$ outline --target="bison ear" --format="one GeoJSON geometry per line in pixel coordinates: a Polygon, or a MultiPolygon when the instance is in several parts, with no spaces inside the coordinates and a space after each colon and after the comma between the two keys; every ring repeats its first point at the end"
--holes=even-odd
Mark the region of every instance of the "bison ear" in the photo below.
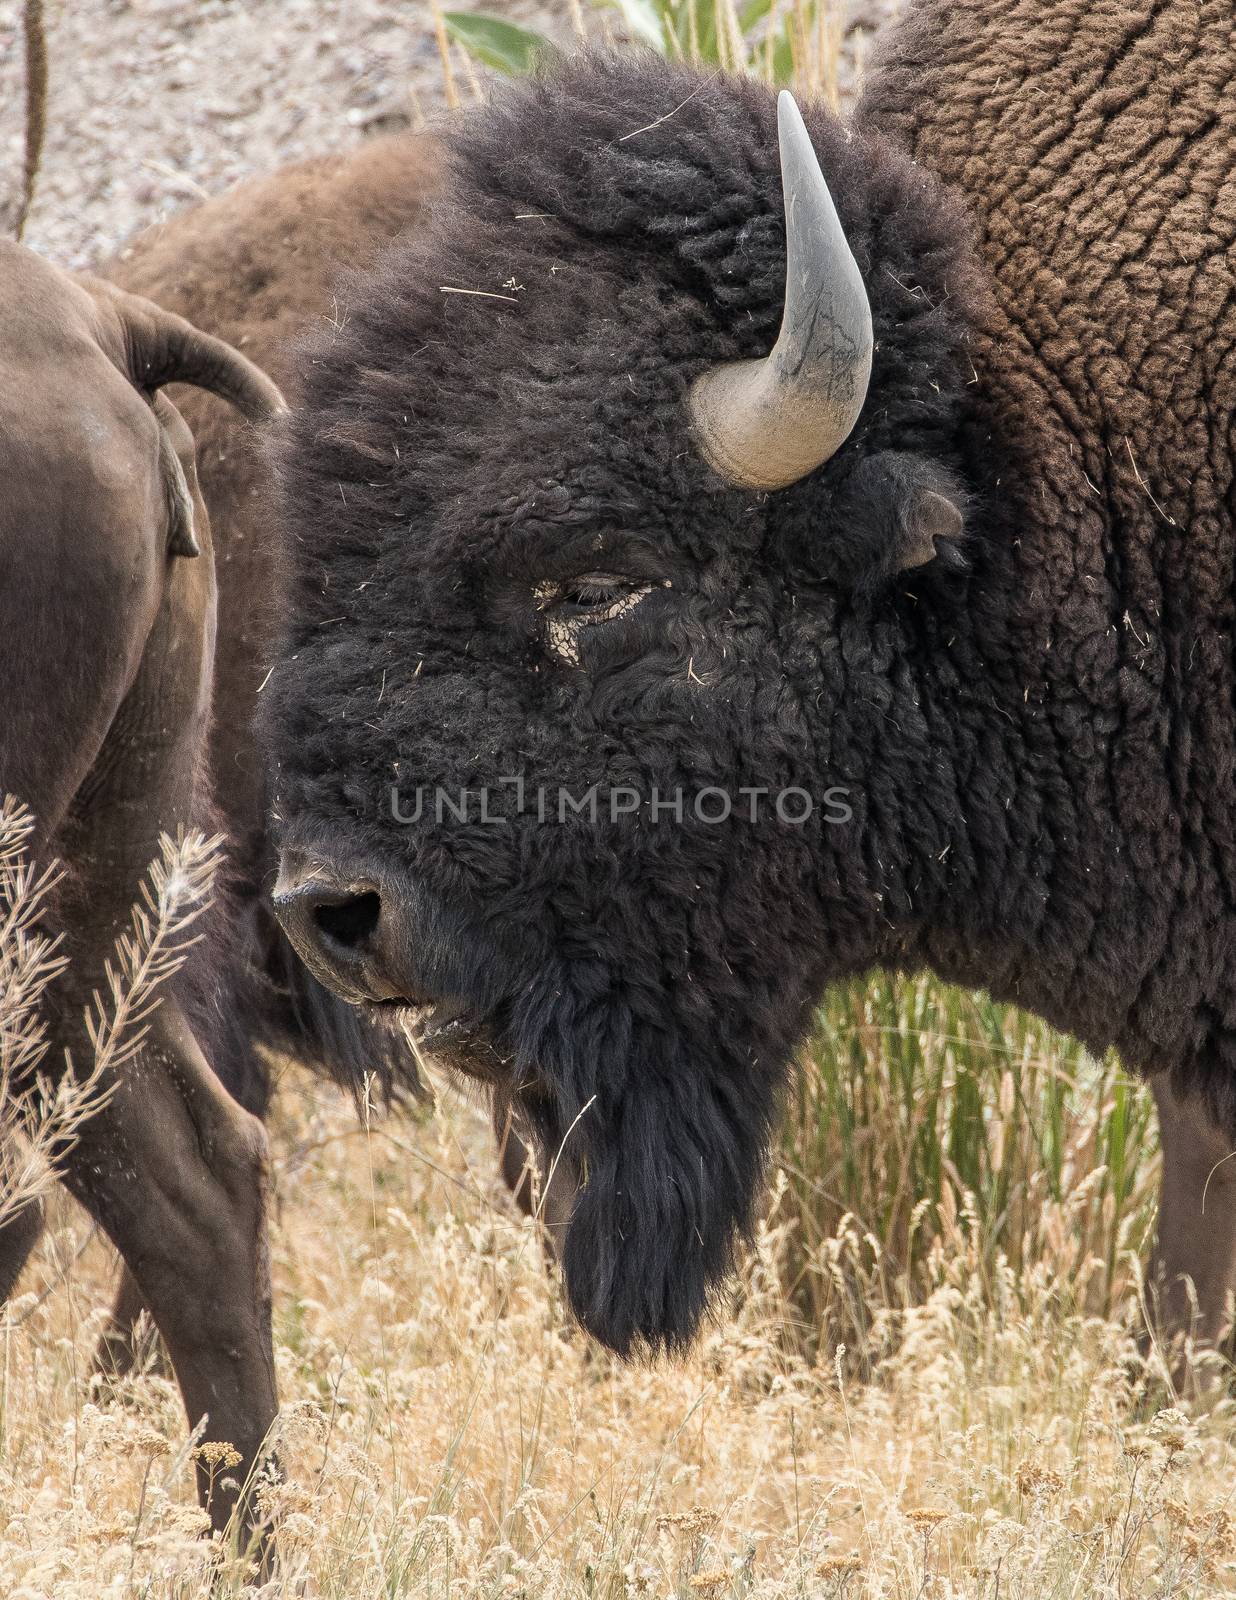
{"type": "Polygon", "coordinates": [[[938,560],[951,570],[964,569],[967,564],[959,546],[964,536],[964,496],[947,470],[931,457],[885,450],[857,461],[837,488],[828,507],[826,527],[815,540],[817,565],[853,588],[870,591],[898,573],[938,560]]]}
{"type": "Polygon", "coordinates": [[[924,489],[912,498],[904,513],[906,539],[898,563],[899,570],[922,566],[942,555],[960,558],[957,542],[962,537],[964,526],[962,510],[956,500],[935,489],[924,489]]]}

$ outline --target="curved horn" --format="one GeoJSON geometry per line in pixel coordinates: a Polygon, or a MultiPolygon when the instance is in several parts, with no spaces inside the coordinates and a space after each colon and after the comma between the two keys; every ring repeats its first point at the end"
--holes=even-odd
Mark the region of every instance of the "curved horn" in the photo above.
{"type": "Polygon", "coordinates": [[[688,406],[705,459],[721,477],[740,486],[765,490],[782,488],[806,475],[834,454],[853,430],[866,396],[872,359],[873,337],[870,306],[859,269],[847,241],[801,115],[791,94],[782,90],[778,103],[778,127],[787,234],[787,275],[783,320],[777,341],[768,358],[723,364],[701,375],[692,387],[688,406]]]}
{"type": "Polygon", "coordinates": [[[192,385],[216,394],[233,405],[250,421],[261,422],[288,409],[278,388],[252,361],[221,339],[202,332],[182,318],[141,297],[112,289],[110,296],[124,329],[128,369],[133,383],[151,391],[173,381],[192,385]]]}

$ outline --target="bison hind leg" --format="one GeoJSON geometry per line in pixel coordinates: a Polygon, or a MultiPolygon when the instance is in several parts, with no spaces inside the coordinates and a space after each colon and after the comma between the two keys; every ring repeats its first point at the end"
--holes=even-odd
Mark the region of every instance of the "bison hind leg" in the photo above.
{"type": "Polygon", "coordinates": [[[1151,1081],[1159,1116],[1163,1161],[1157,1234],[1150,1270],[1150,1308],[1156,1336],[1174,1351],[1169,1358],[1176,1383],[1188,1385],[1205,1379],[1189,1358],[1190,1349],[1215,1350],[1231,1335],[1233,1299],[1236,1288],[1236,1138],[1216,1121],[1199,1095],[1179,1092],[1163,1075],[1151,1081]]]}

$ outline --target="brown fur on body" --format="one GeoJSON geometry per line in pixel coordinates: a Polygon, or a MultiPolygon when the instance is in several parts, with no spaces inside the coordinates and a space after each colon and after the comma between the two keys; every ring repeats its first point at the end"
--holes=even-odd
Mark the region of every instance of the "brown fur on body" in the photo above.
{"type": "MultiPolygon", "coordinates": [[[[100,282],[73,279],[18,245],[0,244],[0,678],[0,794],[13,793],[35,813],[34,860],[61,855],[72,869],[70,894],[41,911],[69,962],[44,1003],[48,1046],[37,1066],[49,1076],[95,1059],[85,1017],[94,992],[107,992],[106,968],[161,839],[201,821],[200,773],[209,709],[215,637],[215,582],[209,523],[195,475],[191,434],[174,406],[156,391],[173,377],[208,385],[257,420],[282,404],[272,385],[235,352],[154,306],[100,282]]],[[[192,1423],[208,1417],[209,1436],[233,1442],[242,1460],[237,1484],[214,1491],[204,1471],[198,1483],[218,1530],[247,1498],[242,1479],[257,1460],[275,1409],[265,1222],[265,1139],[261,1125],[229,1098],[206,1063],[180,998],[165,992],[123,1069],[107,1068],[110,1096],[85,1122],[63,1159],[62,1180],[114,1242],[167,1345],[192,1423]]],[[[30,1208],[0,1233],[0,1290],[8,1294],[38,1231],[38,1213],[30,1208]]]]}
{"type": "MultiPolygon", "coordinates": [[[[1030,967],[1017,941],[983,981],[1061,1019],[1102,1045],[1114,1041],[1141,1070],[1171,1067],[1178,1091],[1203,1093],[1220,1125],[1236,1130],[1236,840],[1230,813],[1236,762],[1236,690],[1233,504],[1236,497],[1236,173],[1236,26],[1230,5],[1058,1],[1049,7],[969,1],[923,7],[895,33],[861,104],[860,118],[896,135],[968,200],[991,279],[989,315],[972,344],[977,400],[970,449],[979,458],[985,432],[1014,454],[991,517],[1001,580],[1018,599],[987,644],[992,662],[1025,687],[1020,733],[1037,786],[1043,762],[1057,760],[1078,820],[1103,818],[1125,869],[1106,874],[1123,892],[1105,913],[1095,891],[1071,891],[1090,922],[1053,928],[1054,945],[1030,967]],[[1103,760],[1093,731],[1100,706],[1109,720],[1103,760]]],[[[1069,853],[1057,811],[1037,841],[1040,862],[1069,853]]]]}
{"type": "MultiPolygon", "coordinates": [[[[384,1087],[418,1088],[413,1060],[402,1043],[364,1027],[355,1013],[322,990],[292,956],[265,903],[274,868],[266,834],[267,795],[251,722],[268,662],[277,551],[260,448],[227,408],[200,392],[175,392],[195,436],[199,479],[210,512],[217,554],[220,632],[209,756],[212,788],[229,838],[232,904],[228,930],[214,952],[215,973],[205,997],[216,1065],[230,1087],[257,1110],[266,1097],[250,1038],[289,1048],[355,1089],[370,1075],[384,1087]]],[[[394,135],[372,140],[350,154],[309,160],[239,186],[140,235],[100,270],[120,287],[149,297],[226,338],[283,385],[291,379],[293,350],[306,332],[348,314],[337,294],[339,280],[349,269],[366,266],[394,236],[416,223],[436,185],[439,154],[431,138],[394,135]]]]}
{"type": "MultiPolygon", "coordinates": [[[[1228,1174],[1236,1119],[1236,923],[1236,840],[1230,819],[1236,756],[1233,431],[1236,427],[1236,24],[1228,2],[954,0],[920,5],[892,34],[868,84],[857,119],[894,135],[968,202],[992,288],[989,318],[972,345],[979,397],[972,447],[980,453],[984,434],[1016,445],[1015,470],[994,488],[1004,500],[1004,580],[1021,601],[988,653],[1023,690],[1026,749],[1056,761],[1078,818],[1107,817],[1131,887],[1120,909],[1073,890],[1078,910],[1033,960],[1021,939],[985,949],[981,971],[928,944],[928,956],[1105,1043],[1114,1038],[1132,1063],[1173,1069],[1155,1082],[1166,1160],[1156,1261],[1174,1325],[1188,1322],[1183,1273],[1197,1286],[1203,1337],[1218,1333],[1236,1276],[1236,1196],[1228,1174]],[[1102,760],[1088,732],[1097,704],[1110,708],[1110,740],[1102,760]],[[1072,699],[1042,696],[1048,658],[1056,685],[1072,676],[1072,699]],[[1136,982],[1115,976],[1133,959],[1136,982]]],[[[1067,858],[1070,841],[1055,827],[1034,839],[1040,858],[1067,858]]],[[[1009,801],[1013,827],[1021,809],[1016,786],[1009,801]]]]}
{"type": "MultiPolygon", "coordinates": [[[[999,486],[1000,576],[1018,598],[989,654],[1026,688],[1026,741],[1063,751],[1077,814],[1107,818],[1146,904],[1143,925],[1127,920],[1075,930],[1038,994],[1025,990],[1015,946],[992,986],[1019,993],[1050,1014],[1087,1018],[1095,1006],[1095,970],[1105,938],[1144,968],[1141,983],[1124,986],[1125,1010],[1087,1031],[1100,1045],[1114,1040],[1143,1071],[1172,1065],[1181,1089],[1203,1089],[1218,1120],[1236,1131],[1236,841],[1230,811],[1236,760],[1236,595],[1233,591],[1236,397],[1236,23],[1226,2],[1089,4],[1087,0],[1002,6],[989,0],[923,5],[894,33],[861,103],[859,118],[895,135],[967,200],[991,283],[989,315],[972,344],[978,398],[969,448],[980,457],[984,430],[1014,454],[999,486]],[[1100,705],[1111,718],[1109,759],[1096,761],[1083,732],[1100,705]],[[1179,1015],[1182,993],[1204,995],[1181,1043],[1179,1015]],[[1180,986],[1173,953],[1188,949],[1197,981],[1180,986]],[[1040,699],[1047,682],[1072,698],[1040,699]]],[[[1068,841],[1043,836],[1039,849],[1062,852],[1068,841]]]]}

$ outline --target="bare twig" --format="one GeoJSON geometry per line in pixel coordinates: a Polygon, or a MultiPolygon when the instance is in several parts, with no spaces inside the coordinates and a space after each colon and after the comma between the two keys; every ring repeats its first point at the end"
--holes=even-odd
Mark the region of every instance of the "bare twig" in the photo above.
{"type": "Polygon", "coordinates": [[[444,293],[466,295],[518,303],[517,297],[510,295],[470,288],[453,286],[440,286],[440,292],[444,293]]]}
{"type": "Polygon", "coordinates": [[[451,64],[450,51],[450,44],[441,7],[437,0],[430,0],[432,14],[442,70],[446,103],[451,110],[458,109],[460,101],[451,64]]]}
{"type": "Polygon", "coordinates": [[[43,8],[43,0],[26,0],[24,8],[24,24],[26,91],[25,148],[23,190],[15,226],[15,238],[21,241],[32,204],[45,141],[47,119],[48,63],[43,8]]]}
{"type": "Polygon", "coordinates": [[[673,117],[692,99],[699,93],[703,85],[699,85],[670,111],[664,114],[653,122],[619,137],[618,142],[624,142],[641,134],[650,131],[673,117]]]}

